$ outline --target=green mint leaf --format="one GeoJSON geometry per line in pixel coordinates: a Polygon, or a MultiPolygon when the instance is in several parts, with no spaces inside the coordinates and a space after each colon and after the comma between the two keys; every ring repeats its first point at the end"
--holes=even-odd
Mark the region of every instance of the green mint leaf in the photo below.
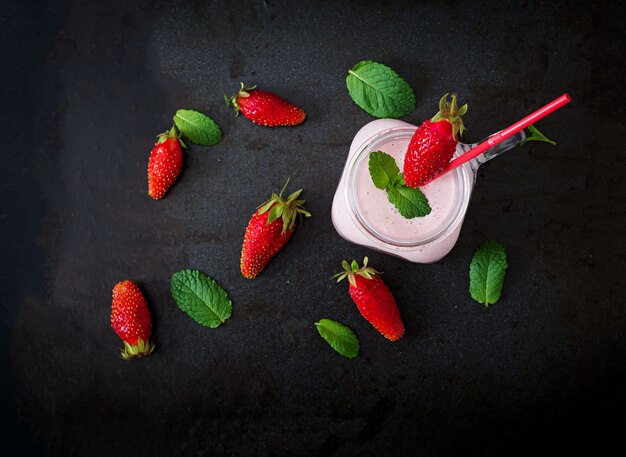
{"type": "Polygon", "coordinates": [[[192,110],[179,109],[173,118],[174,122],[182,134],[187,137],[193,142],[199,145],[208,146],[213,146],[219,143],[222,139],[222,132],[219,126],[209,117],[199,112],[192,110]]]}
{"type": "Polygon", "coordinates": [[[368,166],[371,178],[375,186],[379,189],[386,189],[393,179],[399,175],[400,171],[393,157],[381,151],[375,151],[370,154],[368,166]]]}
{"type": "Polygon", "coordinates": [[[171,281],[171,294],[180,309],[200,324],[207,327],[216,328],[232,315],[232,304],[225,291],[211,278],[196,270],[183,270],[174,274],[171,281]]]}
{"type": "Polygon", "coordinates": [[[383,118],[399,118],[405,116],[414,111],[416,104],[414,92],[408,83],[393,70],[387,66],[373,61],[362,61],[349,71],[346,82],[349,93],[354,102],[365,111],[374,117],[383,118]]]}
{"type": "Polygon", "coordinates": [[[470,279],[470,285],[469,290],[473,299],[488,306],[497,302],[500,297],[506,270],[508,266],[505,248],[499,243],[495,241],[485,241],[476,251],[471,261],[469,273],[470,279]]]}
{"type": "Polygon", "coordinates": [[[421,190],[408,187],[403,179],[403,175],[400,171],[393,157],[381,151],[375,151],[370,154],[368,165],[370,176],[375,186],[379,189],[387,191],[388,200],[396,207],[402,216],[408,219],[425,216],[431,213],[431,208],[426,197],[421,190]]]}
{"type": "Polygon", "coordinates": [[[359,342],[356,336],[350,328],[338,322],[328,319],[322,319],[317,323],[315,324],[319,333],[329,344],[335,351],[347,358],[354,359],[358,355],[360,347],[359,342]]]}
{"type": "Polygon", "coordinates": [[[387,188],[388,199],[396,208],[402,216],[408,219],[419,217],[423,217],[429,214],[432,210],[427,199],[423,193],[419,188],[412,188],[405,185],[403,178],[394,185],[387,188]]]}
{"type": "Polygon", "coordinates": [[[530,133],[521,143],[520,146],[524,144],[529,141],[537,141],[544,142],[548,143],[552,145],[556,145],[556,143],[548,138],[539,131],[535,126],[531,124],[527,129],[530,133]]]}

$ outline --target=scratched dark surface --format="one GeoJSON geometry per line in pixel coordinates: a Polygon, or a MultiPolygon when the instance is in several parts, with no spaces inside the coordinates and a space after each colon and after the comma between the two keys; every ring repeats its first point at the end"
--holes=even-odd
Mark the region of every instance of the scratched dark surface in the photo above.
{"type": "Polygon", "coordinates": [[[626,431],[625,260],[626,207],[623,76],[623,7],[606,3],[557,5],[552,2],[451,2],[393,3],[389,6],[344,2],[280,4],[276,2],[49,2],[8,2],[0,13],[2,41],[2,179],[0,183],[2,414],[2,455],[151,456],[158,455],[331,456],[546,455],[579,449],[594,454],[618,442],[626,431]],[[447,257],[433,265],[412,264],[347,243],[337,235],[330,221],[331,202],[353,134],[372,118],[351,102],[344,84],[347,70],[364,58],[387,63],[407,79],[417,93],[417,109],[404,119],[416,124],[433,114],[441,93],[456,90],[469,105],[467,142],[479,140],[566,91],[574,102],[539,125],[558,145],[529,143],[486,165],[481,171],[459,242],[447,257]],[[313,217],[301,225],[289,244],[256,280],[244,280],[238,269],[244,228],[255,207],[288,178],[302,191],[313,217]],[[181,178],[164,200],[155,203],[146,194],[146,160],[156,134],[169,128],[174,110],[185,107],[207,112],[223,128],[224,140],[213,148],[191,146],[181,178]],[[396,343],[387,342],[360,316],[346,293],[347,286],[328,280],[343,260],[368,255],[396,296],[408,332],[396,343]],[[126,277],[138,281],[153,310],[157,350],[151,357],[124,363],[118,356],[120,343],[109,326],[111,286],[126,277]],[[228,292],[234,304],[232,317],[217,330],[202,328],[177,309],[168,291],[171,274],[183,268],[196,268],[214,277],[228,292]],[[296,128],[262,129],[225,108],[223,94],[235,91],[240,81],[261,86],[305,108],[308,120],[296,128]],[[487,238],[504,243],[510,264],[501,301],[486,310],[468,295],[468,265],[474,249],[487,238]],[[336,355],[318,335],[312,323],[326,316],[353,327],[361,342],[362,352],[353,362],[336,355]]]}

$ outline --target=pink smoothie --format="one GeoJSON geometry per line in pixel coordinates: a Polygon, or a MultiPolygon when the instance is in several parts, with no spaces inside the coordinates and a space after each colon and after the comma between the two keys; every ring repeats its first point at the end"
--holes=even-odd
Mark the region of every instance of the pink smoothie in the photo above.
{"type": "Polygon", "coordinates": [[[399,168],[403,168],[404,154],[416,126],[392,119],[374,120],[366,125],[356,134],[351,146],[343,173],[333,200],[332,221],[338,233],[349,241],[395,255],[417,263],[435,262],[445,256],[457,241],[473,184],[474,172],[469,165],[461,167],[445,176],[437,179],[422,189],[428,200],[432,210],[428,216],[410,219],[403,218],[388,200],[386,192],[375,187],[370,177],[368,168],[369,152],[382,151],[394,157],[399,168]]]}
{"type": "MultiPolygon", "coordinates": [[[[440,178],[421,188],[432,209],[431,213],[427,216],[408,219],[402,216],[388,200],[386,191],[376,188],[371,179],[368,167],[368,159],[366,156],[358,166],[355,177],[354,188],[355,199],[364,220],[370,227],[385,238],[399,242],[408,242],[418,239],[431,237],[441,230],[443,224],[447,222],[454,209],[454,202],[457,192],[457,184],[452,174],[440,178]]],[[[400,139],[381,145],[377,149],[394,157],[401,170],[409,139],[400,139]]]]}

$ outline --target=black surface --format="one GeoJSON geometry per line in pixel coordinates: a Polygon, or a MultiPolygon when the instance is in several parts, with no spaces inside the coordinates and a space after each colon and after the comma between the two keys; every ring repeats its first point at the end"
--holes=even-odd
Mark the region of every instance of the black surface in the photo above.
{"type": "Polygon", "coordinates": [[[558,5],[548,2],[459,2],[363,6],[360,2],[288,6],[274,2],[206,4],[202,2],[56,2],[8,5],[2,8],[2,124],[4,128],[0,224],[2,236],[2,398],[4,455],[146,456],[151,455],[546,455],[565,450],[599,452],[620,441],[626,429],[624,311],[626,198],[623,140],[623,8],[607,2],[558,5]],[[531,143],[483,167],[460,238],[451,254],[434,265],[415,265],[349,244],[336,235],[330,220],[331,201],[353,134],[371,118],[350,101],[344,81],[348,69],[364,58],[389,64],[415,88],[419,107],[405,119],[415,124],[432,115],[441,94],[455,89],[469,105],[467,142],[479,140],[567,90],[574,102],[539,125],[559,146],[531,143]],[[257,280],[244,280],[238,271],[243,230],[254,208],[288,178],[303,191],[312,215],[257,280]],[[191,147],[180,180],[164,200],[155,203],[146,194],[146,163],[154,135],[169,128],[174,111],[184,106],[209,113],[223,127],[224,141],[214,148],[191,147]],[[342,259],[366,256],[382,271],[400,306],[408,333],[395,344],[382,339],[357,312],[342,285],[329,281],[342,259]],[[119,341],[109,326],[110,292],[115,282],[128,278],[139,281],[154,314],[157,351],[148,358],[124,363],[118,355],[119,341]],[[200,269],[222,283],[234,301],[233,318],[215,331],[199,326],[178,310],[169,295],[170,274],[187,267],[200,269]],[[308,111],[306,123],[294,128],[262,129],[225,108],[222,94],[234,92],[241,80],[280,94],[308,111]],[[510,264],[501,301],[487,310],[469,298],[467,272],[473,250],[485,239],[497,239],[506,246],[510,264]],[[336,355],[319,337],[312,324],[325,316],[352,326],[362,342],[362,354],[353,362],[336,355]]]}

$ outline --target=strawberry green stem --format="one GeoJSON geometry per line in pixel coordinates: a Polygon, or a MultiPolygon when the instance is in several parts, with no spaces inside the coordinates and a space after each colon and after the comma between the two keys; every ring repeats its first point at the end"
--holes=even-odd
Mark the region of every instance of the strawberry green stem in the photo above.
{"type": "Polygon", "coordinates": [[[280,217],[283,222],[282,233],[284,234],[288,230],[293,231],[297,217],[311,217],[311,215],[303,206],[306,201],[298,198],[303,189],[300,189],[288,196],[286,201],[282,196],[291,178],[289,178],[278,195],[273,192],[270,199],[260,205],[258,210],[258,214],[263,214],[269,210],[267,222],[268,225],[280,217]]]}
{"type": "Polygon", "coordinates": [[[226,95],[224,96],[227,106],[232,106],[234,109],[237,116],[241,108],[238,102],[239,98],[247,98],[250,96],[250,92],[256,89],[256,85],[248,87],[241,81],[241,87],[238,93],[230,97],[226,95]]]}
{"type": "Polygon", "coordinates": [[[173,138],[177,139],[183,148],[187,149],[186,145],[181,138],[182,134],[177,131],[177,130],[174,124],[170,130],[162,133],[157,136],[157,142],[154,144],[160,144],[164,142],[168,139],[173,138]]]}
{"type": "Polygon", "coordinates": [[[333,276],[332,279],[336,278],[338,283],[344,279],[347,278],[351,285],[356,287],[356,283],[355,276],[360,276],[371,280],[376,274],[383,274],[371,267],[368,267],[368,257],[366,256],[363,261],[363,266],[359,267],[358,261],[354,260],[349,264],[346,260],[341,261],[344,271],[338,273],[333,276]]]}
{"type": "Polygon", "coordinates": [[[150,340],[144,341],[138,337],[137,344],[133,345],[129,344],[128,342],[124,341],[124,348],[121,353],[121,357],[125,360],[128,360],[135,357],[139,357],[148,355],[154,351],[155,345],[150,340]]]}
{"type": "Polygon", "coordinates": [[[456,141],[457,133],[461,135],[466,129],[463,123],[462,116],[467,113],[468,107],[467,103],[459,108],[457,104],[457,94],[452,92],[452,97],[449,103],[447,99],[449,94],[447,93],[439,100],[439,110],[435,116],[430,120],[433,122],[437,122],[442,120],[446,120],[452,124],[452,135],[456,141]]]}

